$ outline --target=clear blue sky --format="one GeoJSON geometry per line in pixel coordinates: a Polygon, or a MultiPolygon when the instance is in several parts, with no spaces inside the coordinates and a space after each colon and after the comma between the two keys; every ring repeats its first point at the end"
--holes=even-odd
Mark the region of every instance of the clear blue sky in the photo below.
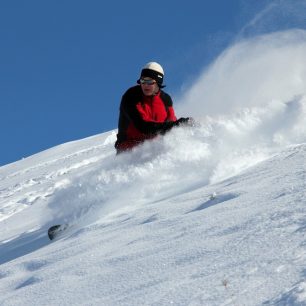
{"type": "Polygon", "coordinates": [[[0,166],[9,163],[62,143],[90,136],[116,128],[120,99],[124,91],[135,83],[144,64],[152,60],[160,62],[166,71],[165,81],[169,94],[178,94],[184,83],[189,82],[228,45],[234,40],[241,29],[261,10],[272,1],[267,0],[247,1],[238,0],[140,1],[62,0],[46,1],[42,0],[16,1],[0,1],[0,133],[1,137],[0,166]]]}

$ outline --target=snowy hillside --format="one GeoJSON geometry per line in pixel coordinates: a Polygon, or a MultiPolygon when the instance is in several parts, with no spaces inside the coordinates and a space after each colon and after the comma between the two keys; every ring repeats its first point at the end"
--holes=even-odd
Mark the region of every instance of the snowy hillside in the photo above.
{"type": "Polygon", "coordinates": [[[184,98],[186,103],[180,105],[180,111],[187,113],[188,107],[198,109],[197,123],[195,127],[177,128],[165,136],[146,143],[128,154],[115,155],[114,144],[116,131],[61,145],[17,162],[0,168],[0,305],[235,305],[306,305],[306,165],[306,80],[304,32],[294,31],[261,38],[239,44],[228,50],[208,69],[184,98]],[[275,69],[289,55],[301,64],[292,70],[283,65],[283,86],[288,85],[287,90],[278,88],[277,83],[281,77],[275,69]],[[219,78],[219,87],[210,89],[210,101],[215,101],[214,105],[205,104],[208,98],[205,85],[230,70],[234,70],[231,84],[219,78]],[[50,225],[68,222],[71,226],[59,237],[51,243],[46,234],[50,225]],[[239,54],[242,60],[250,49],[262,51],[265,45],[267,53],[259,60],[252,52],[247,64],[243,60],[234,67],[230,65],[239,54]],[[239,95],[239,81],[250,75],[255,85],[239,95]],[[232,95],[228,94],[228,102],[224,103],[224,92],[217,88],[232,89],[232,95]],[[201,100],[198,95],[201,85],[205,99],[201,100]],[[268,86],[258,86],[260,77],[268,86]],[[268,62],[271,69],[264,70],[268,62]]]}

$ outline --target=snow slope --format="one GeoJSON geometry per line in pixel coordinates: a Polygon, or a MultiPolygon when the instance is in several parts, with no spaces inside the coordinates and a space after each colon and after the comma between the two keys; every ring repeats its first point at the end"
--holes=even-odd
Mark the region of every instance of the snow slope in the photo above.
{"type": "MultiPolygon", "coordinates": [[[[177,128],[165,136],[146,143],[130,153],[116,156],[113,147],[116,131],[61,145],[12,164],[0,167],[0,305],[245,305],[306,305],[306,202],[305,197],[306,159],[306,95],[301,89],[306,87],[306,76],[302,68],[285,76],[291,80],[290,91],[273,99],[277,86],[270,83],[270,90],[260,102],[243,105],[242,100],[237,104],[231,102],[218,113],[213,106],[209,117],[199,115],[196,127],[177,128]],[[65,222],[72,225],[58,240],[50,242],[45,234],[50,225],[65,222]],[[304,85],[291,88],[295,81],[304,85]]],[[[260,49],[265,39],[269,41],[268,50],[279,47],[279,57],[272,57],[267,53],[269,61],[284,61],[282,43],[264,37],[255,41],[244,42],[244,48],[260,49]]],[[[217,73],[212,66],[197,82],[203,85],[203,79],[214,79],[217,73]]],[[[222,69],[227,67],[226,55],[217,61],[222,69]]],[[[247,65],[243,71],[253,75],[251,70],[259,65],[247,65]]],[[[256,97],[258,87],[254,87],[248,94],[256,97]]],[[[190,98],[196,93],[196,86],[190,90],[190,98]]],[[[295,31],[284,36],[295,37],[295,31]]],[[[300,64],[306,68],[302,57],[300,64]]],[[[250,59],[257,58],[252,52],[250,59]]],[[[214,98],[218,101],[217,89],[214,98]]]]}

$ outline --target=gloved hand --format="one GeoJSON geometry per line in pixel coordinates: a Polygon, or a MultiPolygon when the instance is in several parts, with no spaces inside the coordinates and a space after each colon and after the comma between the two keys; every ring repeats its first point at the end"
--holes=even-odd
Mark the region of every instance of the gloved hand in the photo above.
{"type": "Polygon", "coordinates": [[[193,118],[192,117],[188,117],[184,118],[182,117],[175,121],[164,122],[159,130],[159,133],[163,135],[174,127],[183,126],[194,126],[195,122],[193,118]]]}
{"type": "Polygon", "coordinates": [[[183,118],[179,118],[175,123],[176,126],[182,126],[180,125],[189,126],[193,126],[194,124],[194,119],[191,117],[185,117],[187,118],[181,117],[183,118]]]}

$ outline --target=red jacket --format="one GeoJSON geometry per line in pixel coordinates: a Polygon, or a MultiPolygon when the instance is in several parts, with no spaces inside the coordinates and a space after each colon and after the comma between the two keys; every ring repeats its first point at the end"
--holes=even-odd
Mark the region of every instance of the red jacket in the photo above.
{"type": "Polygon", "coordinates": [[[115,146],[118,152],[126,150],[131,148],[147,139],[151,139],[160,133],[162,134],[168,130],[173,126],[173,122],[177,120],[174,112],[172,100],[170,96],[161,89],[156,95],[149,97],[143,95],[141,87],[138,85],[130,88],[123,96],[121,101],[118,128],[117,140],[115,146]]]}

